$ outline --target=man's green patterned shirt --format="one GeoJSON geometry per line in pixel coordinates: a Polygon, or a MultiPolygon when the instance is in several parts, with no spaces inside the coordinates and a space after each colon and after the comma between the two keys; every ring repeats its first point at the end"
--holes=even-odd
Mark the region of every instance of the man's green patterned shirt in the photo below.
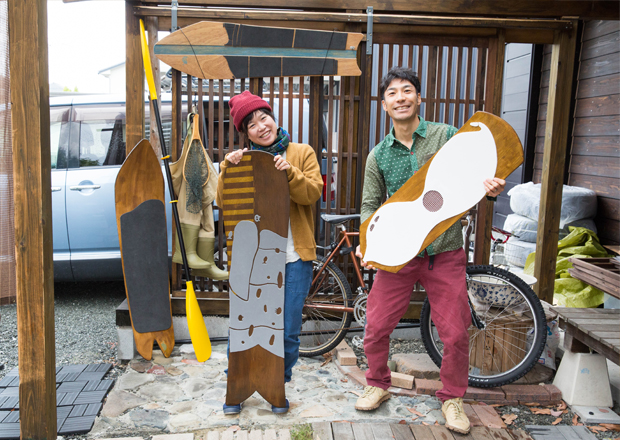
{"type": "MultiPolygon", "coordinates": [[[[394,129],[371,151],[367,159],[364,182],[361,212],[362,223],[379,208],[386,193],[389,198],[434,155],[457,131],[455,127],[445,124],[428,122],[419,116],[419,125],[413,136],[413,144],[410,150],[394,137],[394,129]]],[[[435,255],[443,252],[455,250],[463,246],[462,228],[459,221],[452,226],[425,249],[429,255],[435,255]]],[[[412,217],[411,225],[414,229],[417,221],[412,217]]],[[[399,231],[395,231],[395,239],[397,239],[399,231]]]]}

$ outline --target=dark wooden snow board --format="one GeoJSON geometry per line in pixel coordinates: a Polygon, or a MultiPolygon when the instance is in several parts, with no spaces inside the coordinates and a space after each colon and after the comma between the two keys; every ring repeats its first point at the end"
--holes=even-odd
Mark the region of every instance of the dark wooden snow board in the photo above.
{"type": "Polygon", "coordinates": [[[176,69],[196,77],[206,79],[222,79],[264,77],[340,75],[343,76],[360,76],[361,72],[357,64],[357,48],[364,35],[356,33],[256,26],[228,23],[203,21],[178,30],[158,42],[154,47],[154,54],[162,61],[176,69]]]}
{"type": "Polygon", "coordinates": [[[229,253],[228,260],[230,267],[230,331],[229,340],[230,350],[228,370],[226,405],[239,405],[256,391],[275,407],[286,407],[284,380],[284,313],[284,287],[290,200],[286,172],[276,170],[272,155],[264,152],[252,151],[244,154],[239,164],[227,166],[223,176],[223,215],[229,253]]]}
{"type": "Polygon", "coordinates": [[[164,180],[160,163],[148,140],[141,140],[130,153],[123,164],[116,178],[115,189],[116,215],[126,292],[136,347],[139,354],[147,360],[152,358],[153,344],[156,340],[165,357],[170,356],[174,346],[174,333],[172,321],[169,285],[167,230],[165,211],[164,180]]]}
{"type": "Polygon", "coordinates": [[[370,217],[360,227],[360,245],[364,260],[370,262],[373,266],[393,273],[397,272],[458,220],[484,196],[483,178],[495,176],[505,180],[523,161],[523,148],[517,134],[509,124],[497,116],[484,112],[476,112],[440,150],[434,155],[397,191],[370,217]],[[417,226],[412,230],[409,226],[414,220],[417,226]]]}

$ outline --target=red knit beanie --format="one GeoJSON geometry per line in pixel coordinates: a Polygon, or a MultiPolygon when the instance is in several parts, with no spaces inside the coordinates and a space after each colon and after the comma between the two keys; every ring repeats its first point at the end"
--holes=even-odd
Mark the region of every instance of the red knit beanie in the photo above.
{"type": "Polygon", "coordinates": [[[241,125],[244,119],[255,111],[261,109],[266,109],[272,112],[272,109],[268,103],[258,96],[254,95],[248,91],[244,91],[243,93],[233,96],[229,101],[230,113],[232,117],[235,128],[241,133],[241,125]]]}

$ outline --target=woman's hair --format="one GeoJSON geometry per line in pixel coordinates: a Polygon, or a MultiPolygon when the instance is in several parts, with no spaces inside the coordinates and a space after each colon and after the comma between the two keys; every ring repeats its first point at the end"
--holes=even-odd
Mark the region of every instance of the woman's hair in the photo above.
{"type": "Polygon", "coordinates": [[[240,126],[241,130],[240,130],[243,134],[247,136],[247,128],[250,122],[254,116],[257,112],[260,112],[270,117],[275,121],[275,118],[272,112],[267,109],[263,108],[255,111],[247,115],[243,120],[240,126]]]}
{"type": "Polygon", "coordinates": [[[380,85],[380,93],[381,99],[384,99],[384,94],[386,90],[389,86],[393,80],[397,79],[409,81],[415,88],[417,94],[421,93],[421,88],[420,81],[418,77],[412,69],[405,67],[396,66],[391,68],[388,72],[382,79],[380,85]]]}

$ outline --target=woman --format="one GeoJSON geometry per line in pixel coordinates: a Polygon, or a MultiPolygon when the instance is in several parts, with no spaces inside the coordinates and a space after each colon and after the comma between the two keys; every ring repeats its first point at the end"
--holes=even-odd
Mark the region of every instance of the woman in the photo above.
{"type": "MultiPolygon", "coordinates": [[[[299,338],[302,322],[302,309],[312,281],[312,262],[316,257],[316,244],[314,238],[314,223],[312,207],[322,194],[323,184],[319,166],[314,150],[309,145],[291,142],[288,133],[276,124],[271,107],[262,98],[245,91],[229,100],[230,112],[236,129],[248,139],[250,149],[264,151],[274,155],[274,166],[279,170],[286,172],[289,185],[290,203],[290,214],[285,275],[284,326],[284,344],[285,382],[291,381],[292,369],[299,356],[299,338]]],[[[223,174],[230,164],[238,164],[249,148],[243,148],[229,153],[221,164],[221,171],[217,189],[217,204],[222,207],[223,174]]],[[[233,407],[225,407],[225,413],[234,414],[240,412],[240,404],[233,407]]],[[[273,408],[274,412],[286,412],[287,408],[273,408]]]]}

